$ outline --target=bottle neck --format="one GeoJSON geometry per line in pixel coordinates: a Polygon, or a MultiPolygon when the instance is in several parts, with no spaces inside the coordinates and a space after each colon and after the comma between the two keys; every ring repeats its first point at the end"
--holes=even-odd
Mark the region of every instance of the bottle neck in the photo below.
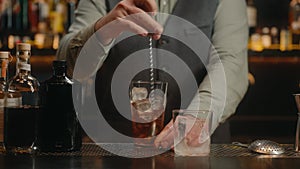
{"type": "Polygon", "coordinates": [[[59,77],[64,76],[66,76],[66,67],[55,67],[53,72],[53,76],[59,77]]]}
{"type": "Polygon", "coordinates": [[[17,51],[17,55],[16,68],[16,74],[19,75],[26,75],[30,74],[31,69],[30,60],[30,56],[31,54],[29,50],[19,50],[21,51],[17,51]]]}

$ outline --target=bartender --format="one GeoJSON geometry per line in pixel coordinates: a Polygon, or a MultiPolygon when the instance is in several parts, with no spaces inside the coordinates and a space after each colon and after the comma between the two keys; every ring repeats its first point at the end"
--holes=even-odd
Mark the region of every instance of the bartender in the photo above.
{"type": "MultiPolygon", "coordinates": [[[[97,31],[102,28],[101,32],[96,35],[100,40],[98,56],[97,57],[98,61],[94,67],[97,78],[96,83],[99,87],[98,91],[97,100],[105,100],[106,104],[99,108],[104,112],[113,110],[117,112],[112,100],[109,96],[111,79],[118,65],[124,58],[120,58],[120,53],[125,55],[142,49],[140,44],[147,44],[147,40],[146,36],[151,36],[156,42],[154,47],[165,49],[177,54],[184,60],[194,56],[185,56],[191,52],[178,46],[179,42],[167,36],[163,36],[163,32],[167,25],[161,25],[150,15],[145,12],[159,12],[172,14],[184,19],[196,25],[206,36],[210,40],[218,54],[224,70],[226,84],[224,87],[226,91],[226,96],[212,95],[211,83],[218,84],[218,78],[210,79],[202,63],[191,65],[193,73],[198,83],[199,104],[201,110],[209,110],[214,112],[212,132],[222,123],[223,123],[235,112],[238,105],[244,96],[248,86],[248,82],[247,75],[248,71],[247,54],[248,30],[246,8],[245,1],[235,0],[156,0],[80,0],[76,12],[76,17],[68,32],[62,40],[59,49],[57,53],[58,59],[66,59],[68,64],[68,73],[72,77],[75,64],[81,50],[90,37],[97,31]],[[114,41],[122,32],[131,32],[138,35],[125,42],[112,46],[114,41]],[[143,14],[137,23],[125,17],[137,13],[143,14]],[[114,29],[105,29],[105,26],[115,20],[121,25],[114,29]],[[220,103],[218,106],[211,106],[211,102],[220,103]]],[[[177,98],[181,98],[175,84],[168,91],[168,96],[166,112],[166,122],[170,121],[171,110],[178,107],[181,103],[177,98]]],[[[169,122],[155,140],[155,145],[161,147],[166,148],[171,146],[173,139],[170,133],[170,127],[173,123],[169,122]]],[[[157,71],[161,81],[168,81],[170,85],[176,83],[171,77],[167,75],[162,71],[157,71]]],[[[186,104],[186,107],[190,106],[195,100],[192,96],[186,104]]],[[[142,72],[136,77],[144,77],[142,72]]],[[[214,63],[207,63],[211,66],[214,63]]],[[[149,47],[145,45],[144,48],[149,47]]]]}

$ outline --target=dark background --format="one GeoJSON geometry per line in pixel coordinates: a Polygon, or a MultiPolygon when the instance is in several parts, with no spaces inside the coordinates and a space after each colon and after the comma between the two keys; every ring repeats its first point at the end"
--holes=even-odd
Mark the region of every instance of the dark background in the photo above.
{"type": "Polygon", "coordinates": [[[287,26],[288,26],[288,16],[289,6],[290,0],[253,0],[255,7],[256,5],[257,11],[257,25],[260,29],[261,28],[265,26],[272,27],[270,26],[275,26],[279,28],[283,28],[287,26]]]}
{"type": "MultiPolygon", "coordinates": [[[[229,121],[230,125],[232,140],[239,141],[249,142],[255,139],[269,139],[283,143],[294,143],[295,137],[297,118],[297,111],[295,102],[292,94],[296,93],[300,93],[300,51],[287,51],[289,52],[272,51],[257,53],[249,51],[249,72],[255,77],[255,83],[249,86],[248,90],[244,98],[240,104],[236,112],[229,121]]],[[[280,29],[288,27],[289,6],[290,0],[253,0],[257,10],[257,30],[258,30],[264,27],[270,27],[274,26],[280,29]]]]}

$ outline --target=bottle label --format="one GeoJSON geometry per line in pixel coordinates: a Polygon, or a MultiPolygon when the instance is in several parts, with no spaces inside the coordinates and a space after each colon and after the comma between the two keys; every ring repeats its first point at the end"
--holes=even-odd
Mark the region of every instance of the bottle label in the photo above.
{"type": "Polygon", "coordinates": [[[9,107],[18,107],[22,105],[22,97],[18,97],[16,98],[7,98],[6,101],[6,105],[4,106],[9,107]]]}
{"type": "Polygon", "coordinates": [[[2,59],[1,66],[1,77],[6,78],[8,65],[8,60],[6,59],[2,59]]]}
{"type": "Polygon", "coordinates": [[[30,71],[31,71],[31,65],[26,63],[21,63],[23,62],[19,63],[18,64],[18,68],[23,70],[30,71]]]}

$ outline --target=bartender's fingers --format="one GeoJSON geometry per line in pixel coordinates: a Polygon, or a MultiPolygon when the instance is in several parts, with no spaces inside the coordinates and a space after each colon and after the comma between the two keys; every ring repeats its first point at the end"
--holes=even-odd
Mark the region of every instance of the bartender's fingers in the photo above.
{"type": "Polygon", "coordinates": [[[156,21],[147,13],[140,9],[136,7],[130,7],[128,8],[128,12],[133,15],[131,15],[128,17],[125,18],[133,22],[147,30],[148,30],[149,34],[151,34],[152,37],[157,40],[158,39],[159,39],[163,31],[163,27],[156,21]]]}
{"type": "MultiPolygon", "coordinates": [[[[151,34],[154,39],[159,39],[161,34],[163,30],[162,26],[149,16],[149,14],[144,11],[143,10],[143,9],[136,7],[132,2],[131,4],[129,0],[125,1],[125,0],[120,2],[116,5],[112,11],[111,11],[105,16],[97,21],[95,25],[95,30],[98,30],[103,27],[107,24],[116,20],[121,19],[119,18],[130,20],[136,24],[134,25],[138,25],[146,30],[151,34]],[[137,18],[135,19],[127,19],[129,18],[137,18]]],[[[116,35],[117,35],[123,31],[127,31],[125,30],[115,29],[111,29],[107,32],[103,33],[103,37],[106,38],[102,41],[107,41],[111,39],[116,37],[116,35]],[[117,31],[114,30],[119,30],[117,31]]],[[[134,33],[136,33],[135,28],[133,32],[134,33]]],[[[124,27],[120,27],[118,28],[122,28],[124,27]]]]}
{"type": "Polygon", "coordinates": [[[187,135],[185,139],[186,139],[187,146],[188,145],[192,147],[196,147],[200,145],[200,139],[199,141],[200,135],[199,129],[198,131],[192,131],[194,130],[190,131],[187,135]]]}
{"type": "Polygon", "coordinates": [[[155,0],[133,0],[134,4],[138,7],[142,9],[147,12],[156,12],[157,10],[157,5],[155,0]]]}
{"type": "Polygon", "coordinates": [[[185,138],[186,140],[187,145],[191,146],[192,147],[196,147],[202,144],[203,141],[201,139],[201,135],[202,137],[206,134],[205,129],[203,126],[204,126],[204,121],[198,120],[196,120],[194,124],[193,122],[193,125],[190,130],[187,134],[185,138]]]}
{"type": "Polygon", "coordinates": [[[165,148],[163,149],[169,148],[173,146],[174,138],[173,122],[172,121],[168,123],[162,131],[156,138],[154,142],[155,147],[160,148],[165,148]]]}
{"type": "Polygon", "coordinates": [[[148,35],[148,31],[144,29],[144,28],[129,20],[124,19],[122,18],[118,18],[109,26],[108,27],[104,27],[99,31],[97,33],[98,36],[97,36],[101,43],[105,45],[110,43],[112,39],[117,37],[120,34],[125,31],[131,32],[142,36],[146,36],[148,35]]]}
{"type": "Polygon", "coordinates": [[[119,22],[118,29],[120,29],[116,32],[121,33],[123,31],[129,31],[133,33],[138,34],[142,36],[147,36],[148,32],[148,31],[139,25],[134,22],[131,21],[126,19],[119,18],[118,21],[119,22]]]}

